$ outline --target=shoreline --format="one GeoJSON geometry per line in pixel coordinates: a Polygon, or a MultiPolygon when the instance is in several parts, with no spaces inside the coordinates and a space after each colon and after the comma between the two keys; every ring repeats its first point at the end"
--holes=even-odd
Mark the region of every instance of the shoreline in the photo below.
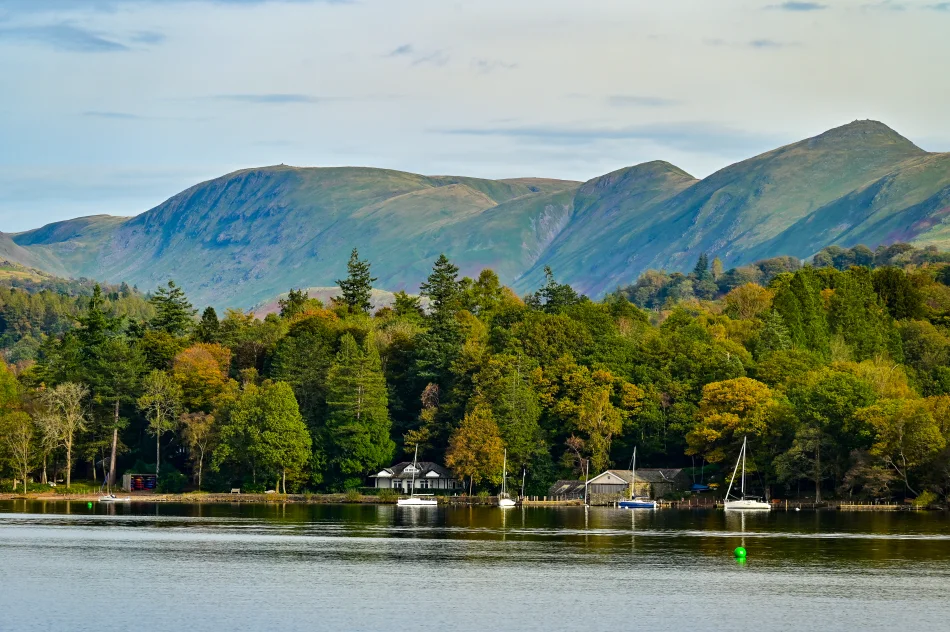
{"type": "MultiPolygon", "coordinates": [[[[374,495],[349,496],[343,493],[327,494],[280,494],[187,492],[178,494],[168,493],[120,493],[115,495],[121,499],[129,498],[131,503],[224,504],[314,504],[355,505],[396,505],[396,498],[382,499],[374,495]]],[[[858,503],[838,501],[830,501],[818,505],[808,502],[790,501],[775,505],[772,510],[778,512],[801,510],[816,511],[852,511],[869,512],[922,511],[946,511],[945,507],[916,507],[911,505],[858,503]]],[[[85,502],[98,502],[102,495],[85,493],[69,494],[52,492],[23,494],[0,493],[0,501],[85,502]]],[[[460,496],[436,496],[440,506],[496,506],[496,497],[460,496]]],[[[584,506],[581,500],[546,500],[526,498],[520,506],[533,508],[580,507],[584,506]]],[[[704,509],[722,509],[713,502],[695,503],[674,501],[661,503],[661,509],[699,510],[704,509]]],[[[591,507],[612,507],[614,503],[597,503],[591,507]]]]}

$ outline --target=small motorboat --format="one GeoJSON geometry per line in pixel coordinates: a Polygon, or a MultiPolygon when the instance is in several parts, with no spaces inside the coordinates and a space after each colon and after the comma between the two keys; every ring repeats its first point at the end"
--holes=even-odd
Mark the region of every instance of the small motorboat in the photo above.
{"type": "Polygon", "coordinates": [[[105,503],[120,503],[131,502],[131,497],[118,497],[113,494],[106,494],[108,495],[101,496],[98,500],[98,502],[105,503]]]}

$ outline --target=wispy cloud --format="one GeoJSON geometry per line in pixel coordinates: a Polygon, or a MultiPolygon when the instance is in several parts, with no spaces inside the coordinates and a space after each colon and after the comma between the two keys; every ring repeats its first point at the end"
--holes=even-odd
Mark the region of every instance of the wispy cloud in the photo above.
{"type": "Polygon", "coordinates": [[[144,44],[159,44],[165,41],[166,37],[163,33],[152,31],[142,31],[132,36],[131,41],[144,44]]]}
{"type": "Polygon", "coordinates": [[[0,29],[0,40],[11,39],[33,42],[49,46],[61,51],[91,53],[114,52],[130,50],[128,46],[105,34],[76,26],[68,23],[37,26],[14,26],[0,29]]]}
{"type": "Polygon", "coordinates": [[[518,64],[514,62],[508,62],[500,60],[482,59],[474,59],[471,64],[475,70],[480,73],[486,74],[498,71],[513,70],[518,68],[518,64]]]}
{"type": "Polygon", "coordinates": [[[827,5],[814,2],[800,1],[789,1],[778,4],[766,6],[767,9],[780,10],[794,12],[808,12],[824,10],[830,7],[827,5]]]}
{"type": "Polygon", "coordinates": [[[394,49],[385,55],[387,57],[396,57],[412,55],[414,52],[413,46],[410,44],[403,44],[394,49]]]}
{"type": "Polygon", "coordinates": [[[255,94],[226,94],[214,95],[210,98],[221,101],[227,101],[243,103],[269,105],[300,104],[313,104],[333,100],[339,100],[339,97],[319,97],[305,94],[285,93],[259,93],[255,94]]]}
{"type": "Polygon", "coordinates": [[[778,49],[801,46],[796,42],[785,42],[764,38],[766,39],[758,39],[748,42],[748,46],[755,49],[778,49]]]}
{"type": "Polygon", "coordinates": [[[908,4],[902,1],[888,0],[884,0],[880,2],[870,3],[863,4],[861,8],[867,10],[877,10],[901,12],[908,10],[908,4]]]}
{"type": "Polygon", "coordinates": [[[444,66],[451,60],[449,56],[444,50],[436,50],[417,57],[411,62],[413,66],[425,65],[444,66]]]}
{"type": "Polygon", "coordinates": [[[722,39],[714,38],[704,40],[705,45],[714,47],[739,48],[750,48],[758,50],[776,50],[786,48],[801,47],[801,42],[787,42],[765,38],[760,38],[745,42],[732,42],[722,39]]]}
{"type": "Polygon", "coordinates": [[[81,114],[86,117],[119,120],[140,120],[145,117],[130,113],[113,111],[86,111],[81,114]]]}
{"type": "Polygon", "coordinates": [[[57,13],[63,11],[104,12],[111,13],[116,11],[120,6],[136,5],[166,5],[174,3],[201,3],[215,5],[250,6],[268,4],[337,4],[342,5],[355,4],[357,0],[2,0],[2,7],[6,12],[29,13],[57,13]]]}
{"type": "Polygon", "coordinates": [[[551,145],[586,145],[599,142],[639,140],[684,151],[718,154],[729,153],[762,151],[787,141],[770,134],[756,134],[708,122],[684,122],[680,123],[619,127],[541,126],[500,127],[468,127],[430,130],[434,132],[455,135],[504,137],[551,145]]]}
{"type": "Polygon", "coordinates": [[[389,58],[404,58],[409,60],[411,66],[416,66],[428,64],[438,66],[442,66],[448,63],[450,59],[449,55],[443,50],[422,51],[418,50],[413,44],[408,43],[400,45],[382,56],[389,58]]]}
{"type": "Polygon", "coordinates": [[[608,104],[615,107],[648,107],[652,108],[661,107],[668,107],[680,104],[677,100],[666,98],[653,96],[633,95],[612,95],[605,98],[608,104]]]}
{"type": "Polygon", "coordinates": [[[934,11],[945,12],[950,12],[950,2],[941,2],[936,4],[926,5],[924,8],[934,11]]]}

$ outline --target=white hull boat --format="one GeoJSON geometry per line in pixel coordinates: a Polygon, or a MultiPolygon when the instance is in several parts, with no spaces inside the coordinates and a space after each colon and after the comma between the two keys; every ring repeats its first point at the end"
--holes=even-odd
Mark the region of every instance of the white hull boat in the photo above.
{"type": "Polygon", "coordinates": [[[511,498],[507,491],[507,450],[505,450],[504,454],[502,487],[498,497],[497,506],[500,508],[511,508],[516,506],[516,501],[511,498]]]}
{"type": "Polygon", "coordinates": [[[417,443],[413,463],[413,470],[412,481],[410,487],[410,498],[397,499],[397,506],[408,507],[426,507],[437,506],[438,502],[434,497],[425,497],[414,494],[415,487],[414,483],[417,466],[418,448],[417,443]]]}
{"type": "Polygon", "coordinates": [[[107,495],[99,498],[97,502],[106,503],[122,503],[131,502],[131,497],[117,497],[113,495],[107,495]]]}
{"type": "Polygon", "coordinates": [[[770,511],[771,507],[769,504],[763,501],[750,498],[746,498],[737,500],[727,501],[724,504],[725,510],[753,510],[770,511]]]}
{"type": "Polygon", "coordinates": [[[747,438],[744,438],[743,445],[728,489],[724,501],[724,509],[728,511],[736,510],[745,511],[770,511],[772,506],[768,503],[763,501],[759,498],[745,495],[745,461],[747,445],[747,438]],[[731,489],[741,462],[742,467],[741,480],[741,497],[730,499],[731,489]]]}
{"type": "Polygon", "coordinates": [[[438,502],[435,498],[425,498],[417,496],[410,496],[412,497],[397,500],[397,506],[419,507],[428,506],[437,506],[438,502]]]}

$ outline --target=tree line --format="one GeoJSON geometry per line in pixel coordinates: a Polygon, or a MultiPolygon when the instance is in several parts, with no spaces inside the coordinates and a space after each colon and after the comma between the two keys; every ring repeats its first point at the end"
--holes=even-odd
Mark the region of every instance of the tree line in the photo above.
{"type": "Polygon", "coordinates": [[[656,286],[653,272],[597,302],[579,294],[547,270],[544,287],[520,298],[487,269],[475,279],[464,277],[446,256],[440,256],[417,296],[398,291],[392,305],[372,311],[372,267],[353,250],[338,296],[326,305],[295,289],[280,301],[280,312],[261,319],[239,310],[196,312],[181,288],[170,281],[146,297],[147,310],[119,314],[101,288],[94,287],[68,328],[43,332],[33,361],[0,367],[0,447],[6,474],[19,481],[79,477],[99,481],[124,471],[156,471],[163,489],[257,489],[333,491],[364,487],[368,476],[419,449],[421,458],[446,463],[473,488],[492,489],[500,483],[502,456],[507,449],[510,470],[527,470],[530,493],[543,494],[552,481],[627,463],[634,446],[644,466],[719,466],[735,458],[744,437],[749,437],[749,476],[773,495],[806,494],[863,497],[946,496],[950,489],[950,295],[946,266],[939,255],[877,265],[815,266],[783,258],[728,272],[702,255],[687,281],[717,286],[704,299],[694,292],[646,304],[638,290],[656,286]]]}

